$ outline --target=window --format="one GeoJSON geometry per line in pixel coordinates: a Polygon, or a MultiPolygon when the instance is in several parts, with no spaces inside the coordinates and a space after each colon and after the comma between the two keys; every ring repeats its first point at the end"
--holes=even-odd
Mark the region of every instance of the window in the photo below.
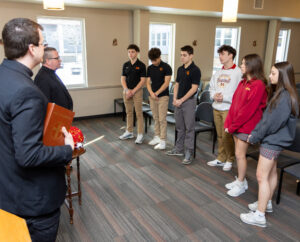
{"type": "Polygon", "coordinates": [[[57,49],[62,61],[62,67],[56,71],[57,74],[65,84],[69,87],[80,87],[87,86],[86,61],[85,51],[84,26],[84,20],[80,19],[59,18],[47,17],[38,17],[38,23],[42,25],[44,29],[43,31],[43,35],[49,47],[53,47],[57,49]]]}
{"type": "Polygon", "coordinates": [[[240,32],[240,28],[222,27],[217,27],[216,29],[215,42],[214,51],[213,70],[213,74],[219,69],[223,66],[222,65],[219,60],[219,55],[217,51],[218,51],[219,47],[225,44],[225,45],[229,45],[236,49],[237,50],[237,54],[234,61],[237,65],[238,63],[238,56],[239,46],[240,32]]]}
{"type": "MultiPolygon", "coordinates": [[[[162,23],[164,24],[154,23],[150,23],[150,27],[149,29],[150,33],[149,46],[150,49],[154,47],[156,47],[160,49],[162,54],[161,53],[161,58],[164,62],[168,63],[174,70],[174,47],[173,49],[174,43],[173,35],[175,27],[175,25],[174,24],[170,24],[162,23]]],[[[149,64],[151,64],[150,60],[149,59],[149,64]]]]}
{"type": "Polygon", "coordinates": [[[287,29],[282,29],[279,31],[278,42],[276,56],[276,61],[274,62],[280,62],[285,61],[287,60],[289,44],[290,37],[290,33],[291,31],[287,29]]]}

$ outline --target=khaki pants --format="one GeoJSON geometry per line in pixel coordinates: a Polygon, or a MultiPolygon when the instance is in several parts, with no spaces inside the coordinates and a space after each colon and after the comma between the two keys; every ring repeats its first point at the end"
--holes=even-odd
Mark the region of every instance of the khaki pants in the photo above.
{"type": "Polygon", "coordinates": [[[213,111],[215,124],[217,133],[218,145],[218,154],[217,159],[222,162],[233,162],[234,160],[235,155],[234,146],[234,142],[231,134],[225,132],[224,125],[225,120],[228,113],[228,110],[224,111],[219,111],[214,109],[213,111]]]}
{"type": "Polygon", "coordinates": [[[129,132],[133,132],[133,119],[134,121],[133,114],[134,116],[133,107],[134,107],[136,113],[137,121],[137,133],[139,134],[143,134],[144,124],[142,108],[143,95],[143,91],[142,88],[136,92],[132,98],[128,99],[127,100],[124,92],[123,94],[124,104],[125,106],[127,118],[127,131],[129,132]]]}
{"type": "Polygon", "coordinates": [[[160,139],[166,141],[167,133],[167,124],[166,117],[168,109],[169,96],[161,96],[158,100],[152,99],[154,98],[149,97],[150,105],[152,112],[154,121],[155,121],[154,127],[155,135],[156,136],[160,137],[160,139]]]}

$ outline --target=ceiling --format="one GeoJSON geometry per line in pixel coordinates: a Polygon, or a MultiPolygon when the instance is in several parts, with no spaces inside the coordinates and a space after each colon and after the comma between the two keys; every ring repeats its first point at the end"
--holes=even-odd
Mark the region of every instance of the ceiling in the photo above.
{"type": "MultiPolygon", "coordinates": [[[[102,2],[98,0],[65,0],[65,4],[66,8],[69,6],[76,7],[99,8],[111,9],[132,10],[139,9],[144,10],[148,10],[154,13],[172,14],[187,15],[196,16],[217,17],[221,17],[223,13],[215,11],[206,11],[186,9],[168,8],[165,7],[149,6],[130,4],[120,4],[120,3],[105,1],[107,2],[102,2]]],[[[238,14],[238,18],[243,19],[279,19],[283,21],[292,22],[300,22],[299,18],[278,17],[272,16],[257,15],[249,14],[238,14]]],[[[27,3],[42,4],[43,0],[0,0],[0,2],[12,2],[27,3]]]]}

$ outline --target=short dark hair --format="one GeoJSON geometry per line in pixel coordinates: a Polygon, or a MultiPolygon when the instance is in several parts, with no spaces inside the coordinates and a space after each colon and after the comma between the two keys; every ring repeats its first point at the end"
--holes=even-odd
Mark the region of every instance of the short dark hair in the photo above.
{"type": "Polygon", "coordinates": [[[37,23],[29,19],[25,18],[15,18],[6,23],[2,32],[2,36],[4,47],[5,55],[8,59],[12,60],[21,57],[25,56],[28,50],[28,46],[31,44],[38,46],[40,41],[38,29],[43,30],[43,27],[37,23]]]}
{"type": "Polygon", "coordinates": [[[183,46],[181,49],[181,51],[185,51],[190,55],[194,53],[193,47],[189,45],[185,45],[187,46],[183,46]]]}
{"type": "Polygon", "coordinates": [[[127,49],[127,50],[132,49],[133,49],[137,52],[140,52],[140,50],[138,46],[134,44],[130,44],[127,49]]]}
{"type": "Polygon", "coordinates": [[[232,57],[233,61],[236,55],[236,50],[231,46],[227,45],[223,45],[221,46],[220,46],[217,52],[220,53],[224,52],[222,51],[226,51],[229,53],[227,54],[232,54],[233,59],[232,57]]]}
{"type": "Polygon", "coordinates": [[[153,61],[157,59],[161,56],[161,52],[159,48],[151,48],[148,53],[148,56],[151,61],[153,61]]]}
{"type": "Polygon", "coordinates": [[[53,47],[46,47],[45,49],[44,47],[44,51],[43,62],[41,63],[45,64],[47,59],[51,58],[52,57],[51,54],[52,51],[58,51],[53,47]]]}

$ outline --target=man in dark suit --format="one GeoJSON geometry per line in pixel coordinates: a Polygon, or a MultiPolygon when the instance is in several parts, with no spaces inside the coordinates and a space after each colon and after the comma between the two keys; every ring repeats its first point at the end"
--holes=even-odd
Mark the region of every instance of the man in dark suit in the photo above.
{"type": "Polygon", "coordinates": [[[36,76],[34,82],[40,89],[45,95],[49,101],[57,104],[68,109],[73,110],[73,102],[71,97],[67,89],[64,84],[55,72],[55,71],[61,67],[61,60],[59,55],[56,49],[51,47],[46,47],[44,50],[43,65],[36,76]]]}
{"type": "Polygon", "coordinates": [[[44,95],[33,83],[31,77],[33,73],[31,69],[41,62],[44,52],[44,48],[42,32],[42,26],[28,19],[19,18],[12,20],[5,24],[2,33],[3,44],[6,58],[0,66],[0,208],[24,218],[28,226],[32,241],[55,241],[59,224],[60,208],[64,200],[66,192],[65,177],[65,166],[72,158],[72,152],[74,145],[72,136],[63,128],[62,130],[65,136],[65,146],[44,146],[42,141],[44,124],[48,101],[44,95]]]}

